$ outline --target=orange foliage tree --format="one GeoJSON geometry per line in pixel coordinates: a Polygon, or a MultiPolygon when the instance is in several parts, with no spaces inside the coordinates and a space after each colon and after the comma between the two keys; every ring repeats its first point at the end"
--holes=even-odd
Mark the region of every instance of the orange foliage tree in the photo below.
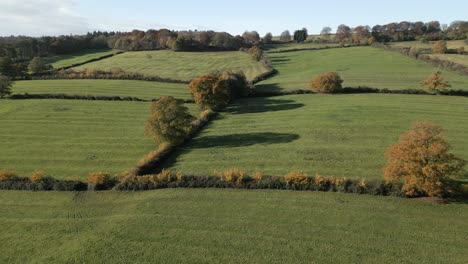
{"type": "Polygon", "coordinates": [[[434,73],[429,76],[419,84],[422,87],[426,90],[431,93],[435,93],[446,92],[447,90],[446,88],[452,87],[451,86],[442,76],[440,71],[434,73]]]}
{"type": "Polygon", "coordinates": [[[442,54],[446,53],[448,48],[447,47],[447,42],[442,40],[438,41],[434,44],[433,49],[432,49],[434,53],[442,54]]]}
{"type": "Polygon", "coordinates": [[[320,93],[333,93],[338,91],[342,89],[342,85],[343,81],[340,76],[336,73],[334,72],[328,72],[318,76],[309,83],[309,87],[313,92],[320,93]]]}
{"type": "Polygon", "coordinates": [[[203,109],[218,110],[223,108],[230,102],[231,98],[231,91],[229,85],[229,81],[221,76],[219,73],[215,73],[202,76],[192,81],[189,85],[189,90],[197,105],[198,105],[203,109]]]}
{"type": "Polygon", "coordinates": [[[164,96],[150,106],[151,111],[151,117],[146,121],[145,128],[145,134],[153,138],[156,143],[164,143],[177,144],[186,139],[190,132],[191,124],[195,117],[190,114],[188,108],[183,105],[183,101],[170,96],[164,96]]]}
{"type": "Polygon", "coordinates": [[[396,186],[401,186],[402,193],[410,197],[424,196],[439,197],[445,195],[449,190],[449,182],[450,178],[462,172],[466,162],[459,158],[448,152],[451,148],[449,144],[443,139],[443,131],[441,127],[428,122],[421,122],[415,124],[412,129],[401,135],[399,144],[391,145],[386,153],[387,163],[384,172],[385,181],[396,186]]]}

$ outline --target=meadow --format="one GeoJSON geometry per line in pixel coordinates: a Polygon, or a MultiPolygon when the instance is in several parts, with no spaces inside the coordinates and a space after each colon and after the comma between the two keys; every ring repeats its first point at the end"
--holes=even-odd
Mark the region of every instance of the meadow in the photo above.
{"type": "Polygon", "coordinates": [[[45,58],[45,62],[48,64],[51,64],[54,69],[57,69],[81,63],[104,56],[116,53],[116,51],[112,50],[85,50],[85,51],[72,54],[62,55],[57,55],[45,58]]]}
{"type": "MultiPolygon", "coordinates": [[[[420,41],[407,41],[405,42],[398,42],[388,43],[391,45],[403,47],[410,47],[425,48],[430,49],[434,46],[435,42],[436,41],[431,41],[427,43],[423,43],[420,41]]],[[[457,49],[461,47],[464,47],[467,51],[468,49],[468,45],[463,41],[465,40],[454,40],[450,41],[447,41],[447,47],[450,49],[457,49]]]]}
{"type": "Polygon", "coordinates": [[[278,70],[279,74],[256,85],[258,91],[274,91],[304,89],[308,89],[308,83],[317,75],[329,71],[334,71],[339,73],[344,81],[343,86],[353,87],[364,86],[382,89],[386,88],[398,90],[403,89],[420,89],[418,84],[429,75],[436,71],[441,71],[446,80],[452,85],[451,89],[455,89],[468,90],[468,77],[452,72],[441,70],[424,62],[407,57],[395,52],[369,47],[353,47],[355,48],[333,49],[314,51],[305,51],[271,54],[272,67],[278,70]]]}
{"type": "Polygon", "coordinates": [[[277,52],[294,50],[299,49],[319,49],[329,47],[338,47],[341,45],[339,44],[334,44],[336,43],[328,44],[320,44],[312,42],[299,43],[293,42],[289,42],[291,43],[280,43],[266,44],[264,45],[264,49],[268,52],[277,52]]]}
{"type": "Polygon", "coordinates": [[[108,96],[137,97],[143,99],[151,99],[158,98],[162,96],[173,96],[182,99],[187,99],[191,98],[187,84],[181,84],[157,82],[145,81],[123,80],[92,80],[88,79],[84,80],[47,80],[19,81],[15,82],[12,91],[15,94],[58,94],[77,95],[108,96]]]}
{"type": "Polygon", "coordinates": [[[332,176],[343,176],[353,178],[382,179],[385,160],[384,154],[389,146],[397,142],[401,133],[409,129],[414,121],[431,121],[443,126],[446,130],[446,139],[453,145],[453,152],[468,160],[468,146],[466,114],[468,110],[468,99],[463,97],[369,94],[356,94],[352,95],[299,95],[265,98],[255,98],[236,101],[187,145],[173,155],[163,167],[181,171],[187,174],[204,175],[235,168],[251,173],[258,170],[268,175],[281,176],[293,171],[304,171],[312,175],[316,173],[332,176]]]}
{"type": "MultiPolygon", "coordinates": [[[[0,131],[1,159],[0,168],[15,170],[22,175],[28,175],[35,170],[41,170],[57,178],[76,178],[85,179],[89,172],[104,171],[116,174],[128,169],[136,164],[138,160],[157,147],[151,139],[144,137],[144,123],[149,115],[149,103],[135,102],[83,101],[68,100],[2,100],[0,106],[0,131]]],[[[192,109],[196,112],[193,104],[192,109]]]]}
{"type": "Polygon", "coordinates": [[[196,263],[452,263],[465,263],[467,258],[468,237],[468,204],[452,204],[448,205],[428,204],[413,200],[390,197],[363,196],[335,193],[293,192],[287,191],[260,191],[200,189],[170,189],[154,191],[121,193],[112,191],[75,193],[0,191],[0,224],[3,228],[0,237],[0,241],[7,241],[0,249],[0,263],[120,263],[196,263]]]}
{"type": "Polygon", "coordinates": [[[467,66],[468,68],[468,55],[449,54],[434,54],[432,55],[428,55],[432,58],[437,58],[441,60],[451,61],[452,62],[467,66]]]}
{"type": "Polygon", "coordinates": [[[183,80],[191,80],[201,75],[209,73],[217,70],[221,71],[226,70],[239,71],[243,71],[249,80],[267,71],[261,64],[253,60],[248,53],[238,51],[230,52],[177,52],[163,50],[159,51],[127,52],[123,54],[117,55],[111,58],[87,64],[73,69],[80,70],[88,68],[106,70],[121,69],[128,72],[135,72],[148,75],[183,80]]]}

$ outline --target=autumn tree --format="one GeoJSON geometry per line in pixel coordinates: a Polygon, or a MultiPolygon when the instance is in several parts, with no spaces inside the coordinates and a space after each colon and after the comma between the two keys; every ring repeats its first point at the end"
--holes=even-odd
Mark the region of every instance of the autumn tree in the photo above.
{"type": "Polygon", "coordinates": [[[159,144],[163,143],[178,144],[185,140],[190,132],[191,127],[191,123],[195,118],[189,113],[189,109],[185,106],[182,100],[169,96],[164,96],[150,105],[151,114],[150,118],[146,121],[145,128],[145,134],[154,139],[155,142],[159,144]]]}
{"type": "Polygon", "coordinates": [[[350,40],[352,35],[352,31],[350,27],[343,24],[337,28],[336,36],[335,37],[338,42],[342,43],[346,42],[350,40]]]}
{"type": "Polygon", "coordinates": [[[309,83],[309,87],[313,92],[320,93],[333,93],[338,91],[342,89],[342,85],[343,81],[339,75],[335,72],[328,72],[322,74],[318,76],[309,83]]]}
{"type": "Polygon", "coordinates": [[[373,45],[376,41],[375,37],[369,37],[367,41],[368,45],[373,45]]]}
{"type": "Polygon", "coordinates": [[[443,54],[447,52],[447,42],[442,40],[438,41],[434,44],[433,49],[432,49],[434,53],[443,54]]]}
{"type": "Polygon", "coordinates": [[[401,135],[399,143],[390,146],[386,153],[387,161],[384,172],[385,181],[396,186],[401,186],[402,193],[410,197],[423,196],[438,197],[442,196],[448,191],[450,178],[462,172],[466,162],[459,158],[449,152],[451,148],[449,144],[443,139],[443,131],[441,127],[427,122],[422,122],[414,125],[412,129],[401,135]]]}
{"type": "Polygon", "coordinates": [[[271,34],[270,32],[266,34],[263,39],[264,43],[268,44],[272,42],[273,38],[272,32],[271,34]]]}
{"type": "Polygon", "coordinates": [[[231,93],[229,83],[226,79],[222,78],[220,73],[213,74],[204,75],[192,81],[189,85],[189,90],[197,105],[199,105],[202,109],[217,110],[221,109],[229,103],[231,99],[231,93]]]}
{"type": "Polygon", "coordinates": [[[13,83],[8,77],[0,75],[0,98],[5,98],[3,97],[11,95],[11,88],[13,84],[13,83]]]}
{"type": "Polygon", "coordinates": [[[261,60],[263,56],[263,52],[259,47],[255,46],[254,46],[248,50],[249,54],[251,55],[254,60],[259,61],[261,60]]]}
{"type": "Polygon", "coordinates": [[[451,87],[447,81],[443,78],[441,72],[440,73],[439,71],[434,73],[429,76],[419,84],[422,87],[428,92],[437,94],[442,92],[446,92],[448,90],[445,88],[451,87]]]}
{"type": "Polygon", "coordinates": [[[246,43],[251,44],[257,44],[260,40],[260,36],[258,32],[254,31],[245,31],[242,36],[242,37],[246,43]]]}
{"type": "Polygon", "coordinates": [[[280,41],[285,42],[287,42],[291,41],[291,35],[289,31],[287,29],[286,31],[282,32],[280,36],[280,41]]]}
{"type": "Polygon", "coordinates": [[[365,43],[367,42],[369,37],[370,37],[370,27],[368,26],[359,26],[354,29],[354,34],[355,38],[354,42],[357,43],[365,43]]]}

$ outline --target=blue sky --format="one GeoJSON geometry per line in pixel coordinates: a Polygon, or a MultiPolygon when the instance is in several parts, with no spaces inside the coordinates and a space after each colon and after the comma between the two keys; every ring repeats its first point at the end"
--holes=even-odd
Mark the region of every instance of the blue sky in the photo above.
{"type": "Polygon", "coordinates": [[[312,33],[318,33],[325,25],[334,28],[343,23],[350,26],[382,24],[399,21],[425,21],[438,20],[442,23],[449,23],[455,20],[468,20],[468,1],[412,1],[408,0],[378,1],[339,1],[335,0],[321,1],[269,1],[257,0],[219,1],[209,0],[187,1],[164,1],[136,0],[132,1],[86,0],[0,0],[0,35],[20,34],[38,36],[42,35],[77,34],[95,30],[111,30],[128,31],[134,29],[146,30],[150,28],[189,29],[226,31],[232,34],[240,34],[246,30],[257,30],[262,35],[271,31],[275,36],[287,29],[292,30],[305,27],[312,33]]]}

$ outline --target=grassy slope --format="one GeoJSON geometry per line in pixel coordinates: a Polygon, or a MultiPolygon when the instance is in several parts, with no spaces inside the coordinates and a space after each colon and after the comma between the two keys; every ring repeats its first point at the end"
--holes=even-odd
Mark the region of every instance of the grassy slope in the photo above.
{"type": "Polygon", "coordinates": [[[432,121],[441,125],[447,130],[446,135],[448,140],[454,147],[454,152],[468,160],[468,139],[465,135],[468,128],[466,117],[468,110],[468,99],[461,97],[448,97],[405,95],[363,94],[359,95],[335,95],[331,96],[313,95],[301,95],[251,99],[238,101],[210,125],[173,159],[166,163],[166,167],[180,170],[186,173],[204,174],[234,168],[243,169],[250,173],[257,169],[267,174],[279,176],[297,170],[328,175],[358,178],[381,178],[385,161],[384,154],[388,146],[397,142],[400,134],[409,129],[413,121],[432,121]]]}
{"type": "Polygon", "coordinates": [[[64,67],[73,65],[74,64],[82,63],[89,60],[97,58],[115,53],[115,51],[111,50],[85,50],[85,51],[73,54],[63,55],[59,55],[45,58],[46,62],[46,63],[50,64],[56,69],[64,67]]]}
{"type": "Polygon", "coordinates": [[[435,54],[429,56],[431,57],[440,58],[438,59],[449,61],[467,66],[468,66],[468,55],[449,54],[435,54]]]}
{"type": "MultiPolygon", "coordinates": [[[[418,83],[438,69],[424,62],[418,61],[395,52],[369,47],[358,47],[354,48],[336,49],[314,51],[307,51],[283,53],[270,55],[273,67],[279,70],[279,75],[258,84],[256,88],[260,91],[264,90],[283,90],[308,89],[307,85],[316,75],[328,71],[335,71],[339,73],[344,80],[344,86],[366,86],[376,88],[403,89],[419,89],[418,83]]],[[[452,72],[442,71],[444,76],[452,85],[452,89],[468,89],[468,76],[463,76],[452,72]]]]}
{"type": "Polygon", "coordinates": [[[157,98],[161,96],[173,96],[177,98],[187,99],[191,98],[186,84],[178,84],[154,82],[126,80],[39,80],[35,81],[16,81],[12,89],[13,93],[46,94],[59,94],[82,95],[105,96],[125,96],[138,97],[144,99],[150,99],[157,98]]]}
{"type": "MultiPolygon", "coordinates": [[[[427,48],[431,48],[434,46],[435,42],[436,41],[432,41],[428,43],[422,43],[419,41],[411,41],[407,42],[400,42],[390,43],[390,45],[392,45],[404,47],[410,47],[427,48]]],[[[450,49],[456,49],[460,47],[465,47],[463,48],[468,49],[468,45],[464,43],[464,40],[456,40],[452,41],[447,41],[447,47],[450,49]]]]}
{"type": "Polygon", "coordinates": [[[200,75],[212,72],[218,70],[233,70],[237,71],[242,70],[250,80],[251,79],[267,70],[262,65],[252,59],[249,54],[242,52],[184,52],[162,51],[145,51],[141,52],[129,52],[104,60],[84,65],[77,69],[91,68],[109,70],[119,68],[129,72],[136,72],[149,75],[154,75],[169,78],[187,80],[193,79],[200,75]]]}
{"type": "Polygon", "coordinates": [[[0,240],[5,242],[0,249],[0,262],[5,263],[189,263],[403,263],[465,263],[467,258],[468,208],[467,204],[433,205],[405,199],[326,193],[275,191],[202,190],[171,190],[120,193],[112,192],[87,193],[29,192],[0,191],[0,224],[3,228],[0,234],[0,240]]]}
{"type": "Polygon", "coordinates": [[[312,42],[300,43],[290,42],[292,43],[281,43],[269,44],[265,44],[263,48],[268,52],[272,52],[283,51],[298,49],[315,49],[329,47],[337,47],[341,45],[339,44],[317,44],[312,42]]]}
{"type": "Polygon", "coordinates": [[[13,169],[22,174],[28,174],[34,170],[43,170],[48,174],[58,177],[73,177],[78,176],[83,178],[90,172],[99,171],[120,172],[129,168],[150,151],[155,148],[155,144],[149,139],[144,137],[143,125],[149,114],[149,103],[129,102],[55,100],[0,100],[0,146],[1,152],[0,169],[13,169]]]}

